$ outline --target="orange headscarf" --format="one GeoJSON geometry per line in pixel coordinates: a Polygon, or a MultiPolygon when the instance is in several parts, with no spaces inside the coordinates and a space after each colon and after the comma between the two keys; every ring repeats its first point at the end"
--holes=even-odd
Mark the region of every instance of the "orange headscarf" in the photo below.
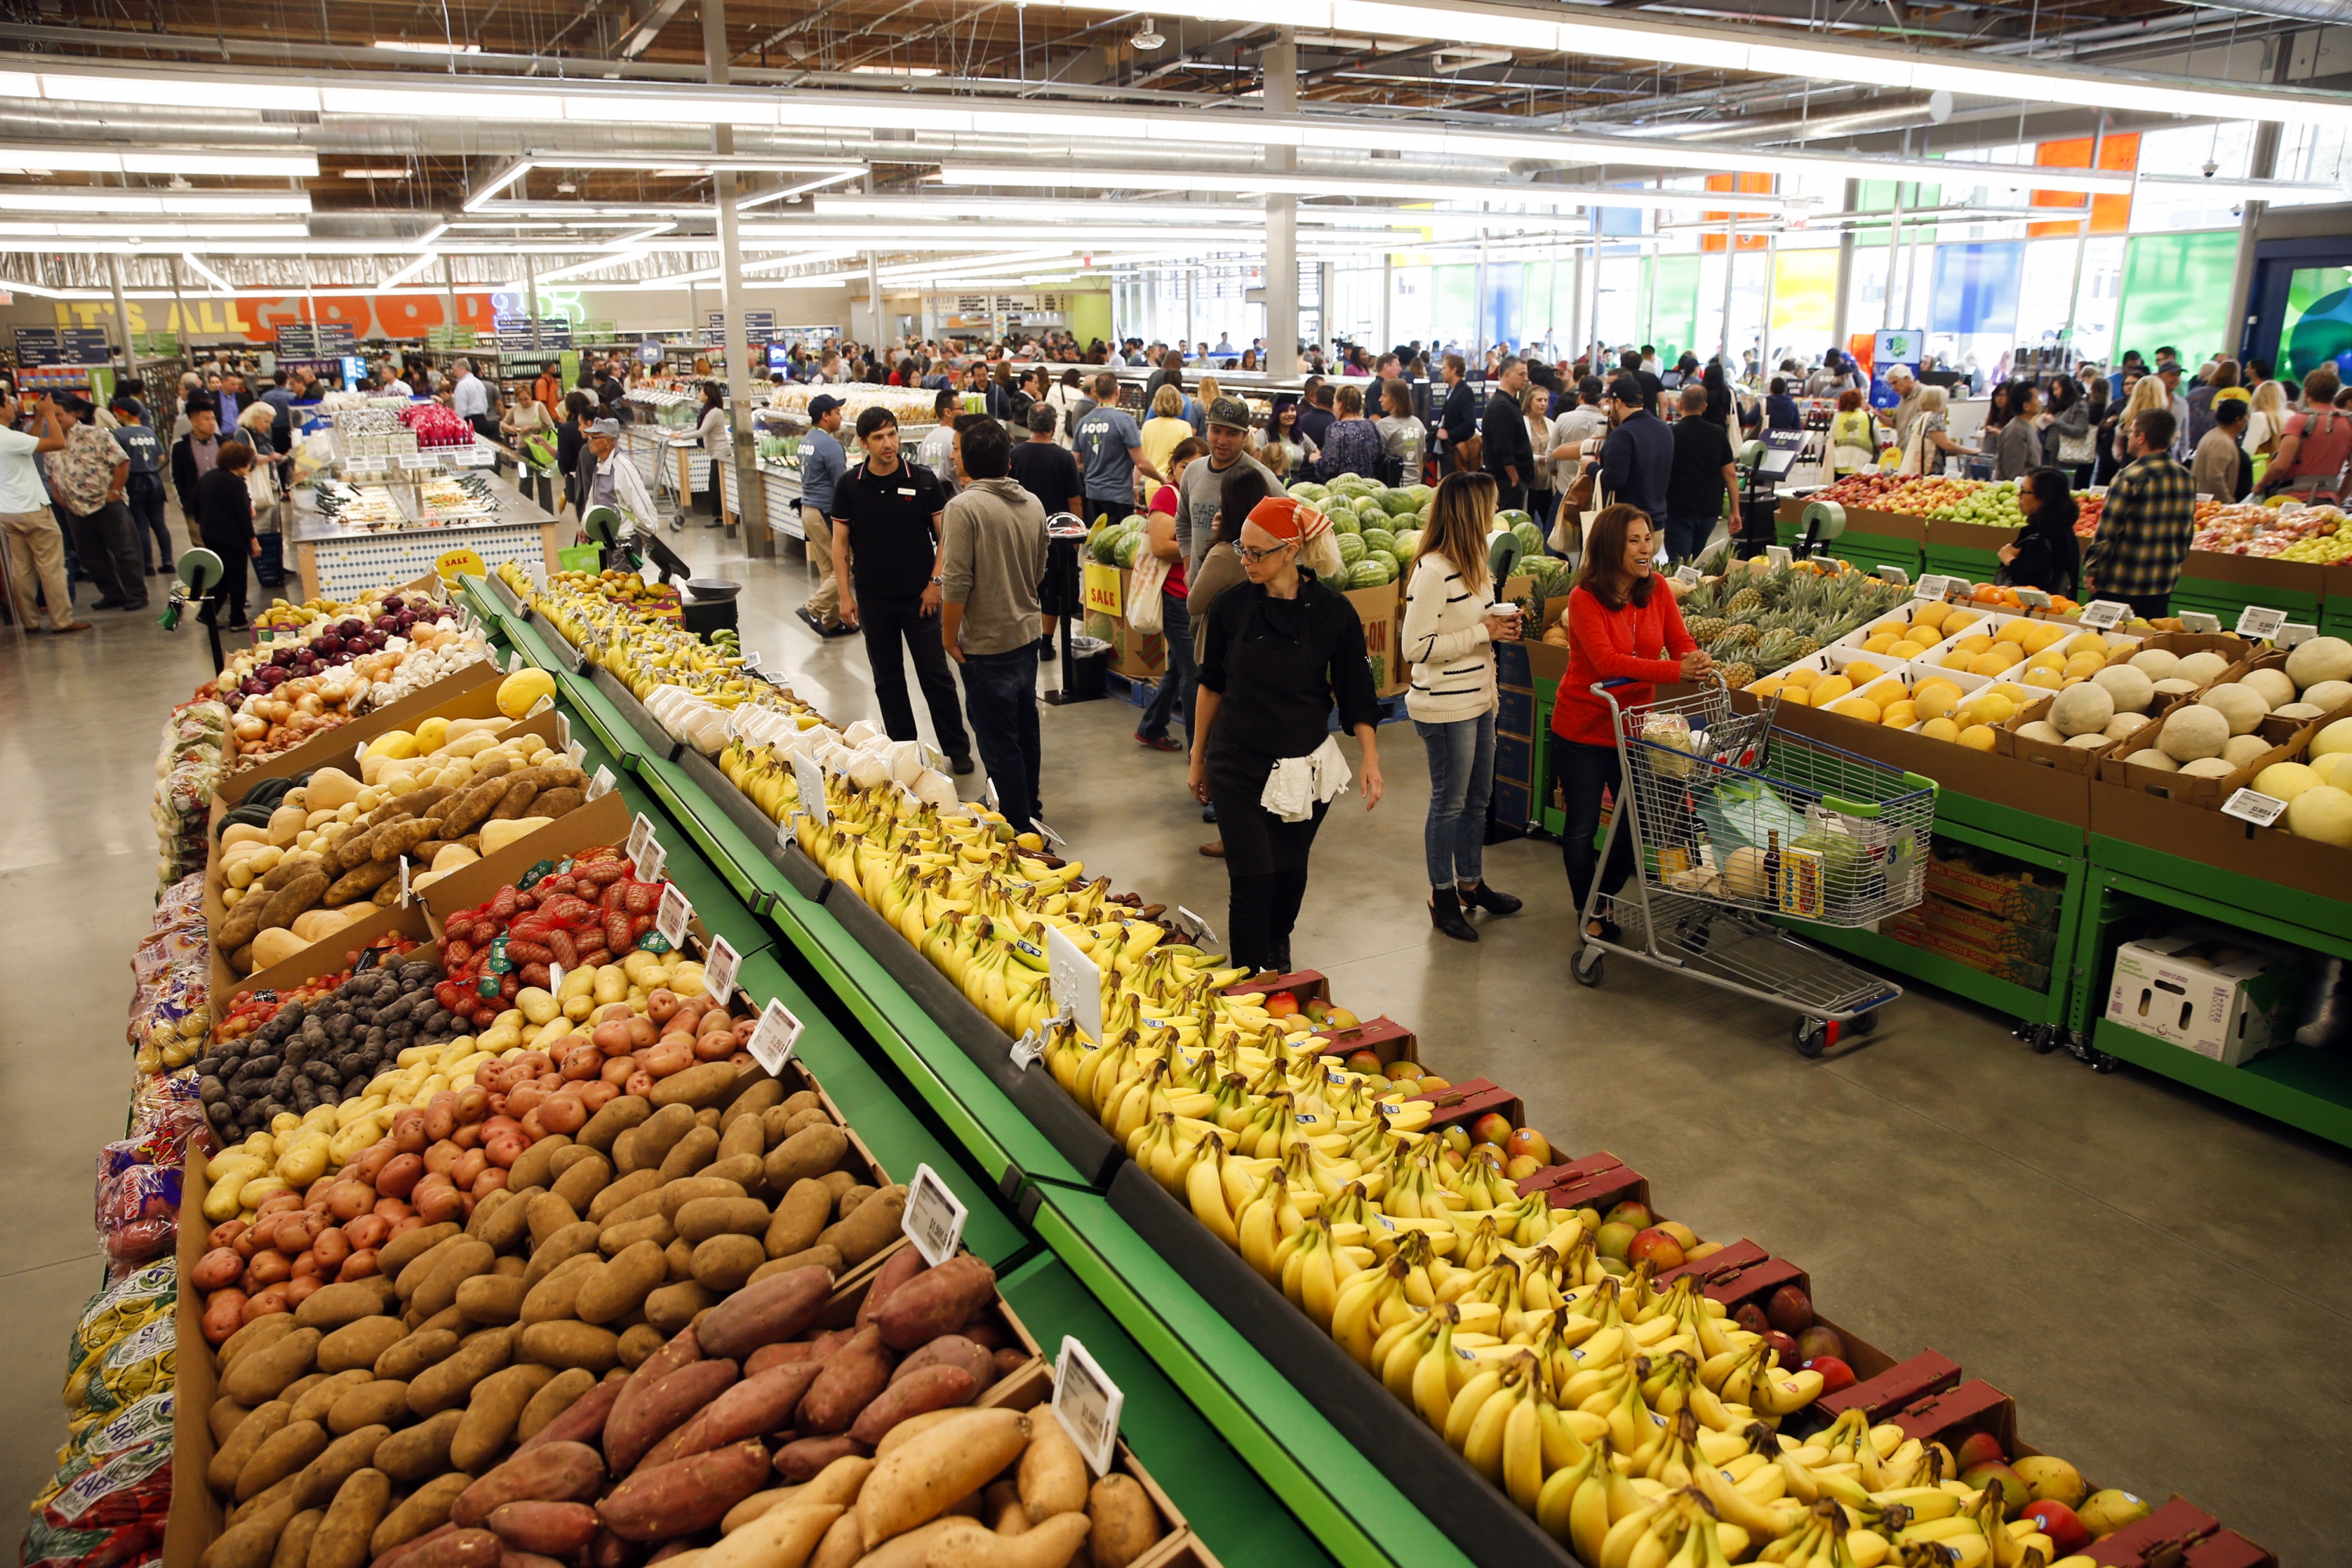
{"type": "Polygon", "coordinates": [[[1258,502],[1247,516],[1246,522],[1278,539],[1296,542],[1304,546],[1328,530],[1331,523],[1327,516],[1296,499],[1286,496],[1273,496],[1258,502]]]}

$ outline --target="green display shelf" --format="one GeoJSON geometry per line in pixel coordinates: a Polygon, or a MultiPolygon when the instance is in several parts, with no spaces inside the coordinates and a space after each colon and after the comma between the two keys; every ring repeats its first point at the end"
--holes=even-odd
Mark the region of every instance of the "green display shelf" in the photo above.
{"type": "Polygon", "coordinates": [[[2332,1142],[2352,1147],[2352,1058],[2289,1045],[2240,1066],[2228,1066],[2110,1021],[2104,1016],[2116,947],[2136,935],[2168,928],[2184,916],[2231,927],[2315,952],[2352,959],[2352,904],[2307,893],[2096,834],[2091,836],[2087,893],[2077,935],[2075,967],[2080,976],[2068,1022],[2098,1050],[2332,1142]]]}
{"type": "MultiPolygon", "coordinates": [[[[1924,549],[1916,541],[1850,530],[1827,542],[1827,553],[1864,572],[1874,572],[1883,564],[1902,567],[1915,581],[1923,570],[1924,549]]],[[[1778,542],[1793,548],[1802,538],[1803,529],[1785,522],[1777,526],[1778,542]]]]}
{"type": "Polygon", "coordinates": [[[2171,613],[2176,616],[2187,611],[2215,615],[2225,631],[2233,630],[2242,611],[2252,605],[2285,611],[2292,621],[2312,623],[2320,616],[2323,600],[2318,594],[2285,590],[2269,586],[2253,586],[2184,574],[2177,580],[2170,600],[2171,613]]]}
{"type": "Polygon", "coordinates": [[[2086,835],[2084,827],[1948,789],[1939,789],[1937,800],[1936,830],[1965,829],[2032,847],[2077,861],[2085,857],[2086,835]]]}
{"type": "Polygon", "coordinates": [[[2352,600],[2341,600],[2331,598],[2323,603],[2319,626],[2326,635],[2352,639],[2352,600]]]}
{"type": "MultiPolygon", "coordinates": [[[[1930,544],[1923,552],[1923,574],[1965,577],[1970,583],[1990,582],[1996,578],[2000,563],[1996,550],[1930,544]]],[[[1986,530],[1990,533],[1999,533],[1994,530],[1986,530]]]]}
{"type": "Polygon", "coordinates": [[[1335,1562],[1234,1448],[1223,1439],[1155,1361],[1058,1257],[1040,1254],[999,1277],[999,1289],[1051,1360],[1066,1336],[1076,1339],[1119,1388],[1124,1398],[1121,1430],[1129,1446],[1209,1550],[1225,1564],[1283,1563],[1309,1568],[1335,1562]]]}

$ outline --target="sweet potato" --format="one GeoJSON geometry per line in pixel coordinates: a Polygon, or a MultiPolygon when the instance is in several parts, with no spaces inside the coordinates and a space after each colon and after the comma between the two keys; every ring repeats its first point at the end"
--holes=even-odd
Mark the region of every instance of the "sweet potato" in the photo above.
{"type": "Polygon", "coordinates": [[[955,1365],[968,1371],[974,1379],[976,1389],[985,1389],[998,1377],[993,1354],[959,1334],[942,1335],[911,1353],[894,1371],[892,1380],[894,1384],[931,1364],[955,1365]]]}
{"type": "Polygon", "coordinates": [[[380,1469],[370,1468],[352,1472],[337,1490],[313,1536],[307,1562],[308,1568],[362,1568],[369,1561],[371,1538],[391,1507],[391,1479],[380,1469]]]}
{"type": "Polygon", "coordinates": [[[804,1361],[784,1364],[744,1379],[709,1405],[703,1416],[706,1436],[711,1447],[780,1431],[788,1426],[798,1405],[823,1369],[819,1363],[804,1361]]]}
{"type": "Polygon", "coordinates": [[[967,1367],[941,1363],[927,1366],[903,1380],[894,1380],[866,1405],[849,1429],[851,1436],[873,1445],[899,1423],[916,1415],[968,1405],[982,1386],[967,1367]]]}
{"type": "Polygon", "coordinates": [[[799,1438],[778,1448],[772,1459],[775,1472],[789,1481],[808,1481],[845,1458],[866,1458],[866,1447],[844,1435],[831,1436],[799,1438]]]}
{"type": "MultiPolygon", "coordinates": [[[[716,1358],[695,1361],[659,1377],[644,1390],[616,1404],[604,1431],[604,1451],[614,1474],[629,1474],[658,1440],[734,1386],[739,1368],[733,1360],[716,1358]]],[[[650,1361],[631,1376],[631,1384],[645,1377],[655,1363],[650,1361]]]]}
{"type": "Polygon", "coordinates": [[[484,1529],[461,1529],[421,1545],[402,1559],[405,1568],[497,1568],[505,1548],[495,1535],[484,1529]]]}
{"type": "Polygon", "coordinates": [[[831,1275],[819,1267],[776,1276],[745,1287],[716,1307],[696,1330],[705,1354],[739,1359],[760,1346],[793,1339],[814,1321],[832,1288],[831,1275]]]}
{"type": "Polygon", "coordinates": [[[453,1471],[426,1481],[384,1517],[371,1536],[371,1550],[378,1555],[419,1537],[448,1521],[451,1506],[473,1483],[472,1478],[460,1471],[453,1471]]]}
{"type": "Polygon", "coordinates": [[[465,1413],[453,1407],[416,1426],[394,1432],[375,1448],[374,1466],[399,1482],[416,1482],[448,1469],[448,1449],[465,1413]]]}
{"type": "Polygon", "coordinates": [[[463,1528],[478,1524],[500,1506],[518,1501],[585,1501],[594,1497],[606,1477],[604,1463],[594,1449],[577,1442],[551,1442],[515,1456],[469,1484],[452,1499],[447,1510],[450,1520],[463,1528]]]}
{"type": "Polygon", "coordinates": [[[824,1268],[830,1277],[836,1279],[846,1270],[847,1265],[836,1248],[827,1245],[815,1245],[803,1250],[772,1259],[755,1269],[749,1283],[758,1283],[767,1279],[805,1268],[815,1267],[824,1268]]]}
{"type": "Polygon", "coordinates": [[[893,1360],[882,1345],[877,1331],[870,1326],[861,1331],[825,1361],[800,1406],[795,1426],[804,1434],[819,1436],[845,1431],[888,1383],[893,1360]]]}
{"type": "Polygon", "coordinates": [[[1034,1525],[1049,1518],[1085,1509],[1088,1491],[1088,1465],[1059,1421],[1049,1416],[1033,1421],[1030,1439],[1021,1457],[1015,1479],[1023,1505],[1034,1525]]]}
{"type": "Polygon", "coordinates": [[[1095,1483],[1088,1495],[1087,1515],[1092,1523],[1087,1539],[1093,1563],[1099,1568],[1124,1568],[1150,1549],[1165,1533],[1152,1502],[1139,1481],[1125,1473],[1111,1472],[1095,1483]]]}
{"type": "Polygon", "coordinates": [[[631,1475],[596,1505],[606,1527],[626,1541],[656,1541],[715,1526],[734,1504],[755,1490],[766,1479],[769,1468],[765,1448],[756,1441],[736,1444],[631,1475]]]}
{"type": "Polygon", "coordinates": [[[486,1525],[507,1544],[519,1550],[566,1559],[594,1538],[602,1524],[595,1510],[585,1502],[520,1500],[503,1504],[487,1516],[486,1525]]]}
{"type": "Polygon", "coordinates": [[[933,1268],[922,1271],[889,1295],[874,1319],[885,1343],[902,1351],[910,1351],[960,1329],[994,1300],[994,1271],[983,1261],[970,1254],[961,1254],[933,1268]]]}
{"type": "Polygon", "coordinates": [[[588,1377],[589,1386],[519,1445],[516,1457],[553,1441],[582,1442],[601,1451],[602,1436],[612,1408],[625,1384],[615,1381],[599,1381],[583,1369],[566,1369],[534,1398],[532,1405],[526,1408],[525,1426],[529,1423],[537,1406],[550,1397],[567,1378],[588,1377]]]}
{"type": "Polygon", "coordinates": [[[877,1272],[868,1286],[866,1297],[856,1315],[856,1321],[860,1326],[877,1320],[885,1300],[894,1292],[927,1269],[929,1266],[919,1250],[910,1247],[893,1254],[877,1272]]]}
{"type": "Polygon", "coordinates": [[[857,1511],[867,1549],[933,1519],[978,1489],[1020,1455],[1029,1437],[1029,1422],[1024,1415],[1005,1410],[967,1411],[928,1430],[879,1458],[860,1492],[857,1511]]]}
{"type": "Polygon", "coordinates": [[[901,1220],[907,1191],[901,1184],[882,1189],[857,1207],[851,1215],[821,1232],[818,1242],[835,1247],[850,1265],[861,1264],[898,1239],[902,1232],[901,1220]]]}
{"type": "Polygon", "coordinates": [[[772,1509],[723,1539],[706,1552],[698,1568],[802,1568],[832,1524],[845,1511],[840,1503],[813,1504],[795,1502],[772,1509]]]}
{"type": "Polygon", "coordinates": [[[992,1533],[972,1518],[956,1516],[936,1519],[881,1543],[856,1561],[858,1568],[928,1568],[935,1551],[948,1553],[944,1561],[960,1563],[961,1552],[975,1548],[982,1537],[992,1538],[992,1533]]]}

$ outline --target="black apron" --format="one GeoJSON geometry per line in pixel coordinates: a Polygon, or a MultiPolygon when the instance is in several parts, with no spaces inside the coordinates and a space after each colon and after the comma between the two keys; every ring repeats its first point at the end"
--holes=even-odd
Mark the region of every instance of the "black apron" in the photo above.
{"type": "MultiPolygon", "coordinates": [[[[1228,741],[1224,712],[1265,692],[1328,692],[1328,658],[1269,621],[1264,602],[1255,595],[1225,655],[1226,689],[1205,755],[1206,772],[1224,848],[1224,861],[1230,876],[1249,876],[1305,869],[1316,835],[1330,806],[1319,802],[1307,820],[1286,823],[1259,804],[1277,756],[1228,741]]],[[[1282,756],[1306,756],[1321,747],[1327,730],[1304,737],[1282,756]]],[[[1303,626],[1305,607],[1292,602],[1303,626]]]]}

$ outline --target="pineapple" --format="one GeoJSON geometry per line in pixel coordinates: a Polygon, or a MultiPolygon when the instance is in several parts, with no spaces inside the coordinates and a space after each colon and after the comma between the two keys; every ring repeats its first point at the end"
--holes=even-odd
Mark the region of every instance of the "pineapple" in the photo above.
{"type": "Polygon", "coordinates": [[[1755,587],[1748,587],[1735,594],[1725,607],[1725,615],[1735,619],[1748,619],[1761,612],[1766,607],[1763,596],[1755,587]]]}
{"type": "Polygon", "coordinates": [[[1728,689],[1735,691],[1743,690],[1755,682],[1759,678],[1756,667],[1745,661],[1734,660],[1718,666],[1721,677],[1728,689]]]}
{"type": "Polygon", "coordinates": [[[1703,645],[1713,642],[1721,637],[1729,623],[1718,616],[1702,616],[1686,621],[1686,628],[1694,640],[1703,645]]]}

